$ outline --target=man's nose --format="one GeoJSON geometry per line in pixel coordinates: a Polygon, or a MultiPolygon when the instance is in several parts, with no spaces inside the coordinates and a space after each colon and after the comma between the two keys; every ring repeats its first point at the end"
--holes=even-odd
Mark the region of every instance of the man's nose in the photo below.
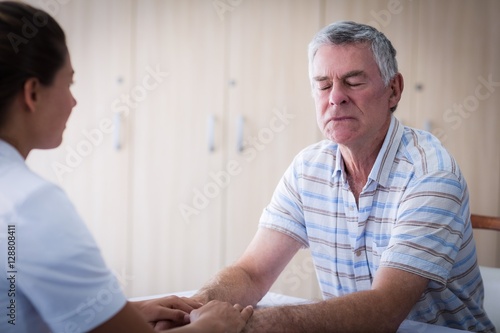
{"type": "Polygon", "coordinates": [[[330,105],[339,105],[348,103],[349,99],[349,98],[345,92],[342,88],[340,84],[336,83],[334,83],[330,92],[329,101],[330,105]]]}

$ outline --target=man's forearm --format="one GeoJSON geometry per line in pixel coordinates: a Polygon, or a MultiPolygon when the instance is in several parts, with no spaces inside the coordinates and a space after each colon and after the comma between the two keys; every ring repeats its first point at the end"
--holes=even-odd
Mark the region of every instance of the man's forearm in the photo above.
{"type": "Polygon", "coordinates": [[[254,312],[243,332],[248,333],[274,332],[299,333],[358,332],[395,332],[404,317],[395,317],[390,311],[391,307],[380,302],[380,298],[374,291],[364,291],[345,296],[311,304],[288,306],[273,307],[261,309],[254,312]]]}
{"type": "MultiPolygon", "coordinates": [[[[395,332],[406,314],[395,318],[395,303],[385,303],[384,294],[376,291],[371,290],[358,292],[337,298],[315,303],[302,305],[273,307],[256,310],[244,329],[244,333],[280,332],[293,333],[364,332],[395,332]]],[[[255,305],[265,294],[267,290],[259,289],[260,283],[252,280],[245,270],[237,266],[231,266],[224,269],[197,292],[193,298],[197,301],[204,303],[214,299],[225,301],[233,304],[238,303],[242,305],[255,305]]]]}
{"type": "Polygon", "coordinates": [[[232,304],[251,305],[255,306],[258,301],[264,296],[267,290],[262,290],[262,287],[247,274],[245,270],[237,266],[229,266],[221,271],[201,288],[192,298],[199,302],[206,303],[212,300],[219,300],[228,302],[232,304]]]}

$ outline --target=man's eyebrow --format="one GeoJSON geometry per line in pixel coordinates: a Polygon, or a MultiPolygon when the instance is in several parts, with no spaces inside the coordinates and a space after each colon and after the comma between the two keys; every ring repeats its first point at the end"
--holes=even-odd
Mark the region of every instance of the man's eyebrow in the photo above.
{"type": "Polygon", "coordinates": [[[365,77],[366,75],[366,73],[362,70],[353,70],[343,75],[342,78],[344,80],[353,77],[365,77]]]}
{"type": "Polygon", "coordinates": [[[317,81],[325,81],[329,79],[327,76],[316,76],[312,78],[314,79],[312,80],[317,81]]]}
{"type": "MultiPolygon", "coordinates": [[[[366,72],[362,70],[354,70],[349,72],[348,72],[341,77],[342,80],[345,80],[352,77],[366,77],[366,72]]],[[[318,76],[313,77],[313,80],[318,82],[325,81],[329,80],[329,77],[327,76],[318,75],[318,76]]]]}

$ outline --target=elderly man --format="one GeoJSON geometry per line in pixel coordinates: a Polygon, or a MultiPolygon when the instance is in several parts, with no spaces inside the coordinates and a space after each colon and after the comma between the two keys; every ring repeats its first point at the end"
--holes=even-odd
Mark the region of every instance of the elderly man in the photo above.
{"type": "Polygon", "coordinates": [[[305,149],[297,155],[278,185],[271,201],[261,217],[259,230],[243,255],[235,264],[223,270],[193,297],[202,302],[216,299],[243,304],[256,304],[266,293],[289,261],[301,247],[310,247],[324,300],[311,304],[263,309],[255,312],[244,331],[251,332],[395,332],[405,318],[413,320],[480,332],[491,332],[495,330],[482,307],[484,291],[477,264],[475,245],[471,228],[467,185],[455,160],[430,133],[403,126],[393,115],[403,91],[403,79],[397,68],[396,51],[384,35],[372,27],[351,22],[337,22],[321,30],[309,44],[309,72],[316,109],[317,122],[326,139],[305,149]]]}

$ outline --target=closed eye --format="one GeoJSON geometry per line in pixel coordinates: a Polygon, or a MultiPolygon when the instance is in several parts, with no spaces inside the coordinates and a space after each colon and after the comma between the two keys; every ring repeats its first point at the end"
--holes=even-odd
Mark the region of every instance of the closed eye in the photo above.
{"type": "Polygon", "coordinates": [[[356,70],[346,73],[343,77],[343,81],[346,86],[351,87],[356,87],[360,86],[364,84],[367,76],[366,75],[362,70],[356,70]]]}
{"type": "Polygon", "coordinates": [[[363,82],[350,82],[346,81],[345,84],[350,87],[356,87],[360,86],[364,84],[363,82]]]}

